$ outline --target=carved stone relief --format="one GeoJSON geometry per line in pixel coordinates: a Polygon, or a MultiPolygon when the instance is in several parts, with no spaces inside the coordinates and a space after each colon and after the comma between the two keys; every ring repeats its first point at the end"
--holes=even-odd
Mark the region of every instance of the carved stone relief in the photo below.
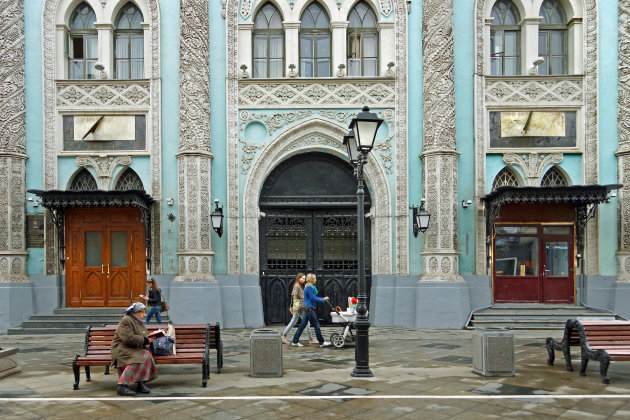
{"type": "Polygon", "coordinates": [[[80,156],[75,159],[78,166],[85,167],[90,166],[94,168],[98,178],[98,188],[105,191],[110,190],[111,184],[111,179],[116,168],[118,165],[126,166],[130,166],[132,159],[130,156],[106,156],[101,155],[97,156],[80,156]]]}
{"type": "Polygon", "coordinates": [[[264,81],[254,80],[239,81],[239,108],[280,106],[284,107],[303,107],[307,105],[315,107],[337,105],[363,107],[363,105],[383,107],[393,107],[395,99],[395,82],[391,80],[336,80],[332,82],[292,79],[290,83],[283,81],[264,81]]]}
{"type": "Polygon", "coordinates": [[[77,80],[65,80],[63,81],[57,81],[57,92],[56,105],[59,107],[72,107],[83,106],[87,107],[112,105],[119,106],[149,106],[150,102],[150,82],[142,80],[140,81],[131,80],[127,81],[115,80],[90,80],[88,83],[77,80]]]}
{"type": "Polygon", "coordinates": [[[391,0],[380,0],[380,5],[381,13],[386,16],[390,16],[392,9],[392,5],[391,0]]]}
{"type": "Polygon", "coordinates": [[[211,200],[211,161],[210,114],[209,21],[207,3],[190,0],[180,0],[181,9],[180,22],[180,137],[178,160],[179,248],[177,252],[180,261],[179,274],[174,281],[215,281],[212,271],[213,252],[211,245],[211,229],[210,215],[212,211],[211,200]]]}
{"type": "Polygon", "coordinates": [[[433,282],[438,281],[446,282],[463,281],[458,272],[457,229],[457,200],[458,154],[456,150],[455,132],[454,61],[453,19],[453,0],[429,0],[423,2],[423,103],[424,113],[423,152],[421,156],[423,163],[423,186],[427,209],[432,215],[432,227],[424,235],[424,268],[421,281],[433,282]]]}
{"type": "Polygon", "coordinates": [[[526,185],[531,186],[539,186],[541,177],[543,176],[543,172],[546,167],[551,164],[557,164],[563,161],[563,153],[551,153],[547,154],[543,153],[507,153],[503,155],[503,160],[506,164],[514,166],[519,166],[522,170],[525,176],[526,185]]]}
{"type": "Polygon", "coordinates": [[[24,65],[24,31],[23,0],[0,1],[0,76],[0,83],[3,98],[0,102],[0,208],[4,209],[0,213],[0,283],[9,282],[28,282],[26,275],[25,212],[26,176],[25,172],[26,164],[25,145],[26,137],[24,65]]]}
{"type": "MultiPolygon", "coordinates": [[[[259,250],[258,221],[260,212],[258,205],[260,191],[267,175],[281,162],[296,154],[315,151],[330,153],[345,159],[345,147],[342,143],[343,135],[348,132],[346,128],[321,119],[313,119],[297,125],[267,144],[253,163],[245,184],[243,195],[243,230],[246,235],[243,242],[244,250],[244,274],[259,274],[259,250]]],[[[372,273],[377,274],[386,274],[391,272],[391,201],[388,183],[383,169],[373,157],[369,157],[365,169],[366,179],[374,204],[373,211],[372,254],[372,273]]]]}
{"type": "Polygon", "coordinates": [[[618,161],[618,182],[624,186],[618,191],[619,209],[619,249],[617,254],[618,260],[618,282],[630,282],[630,6],[628,2],[621,1],[617,4],[619,8],[619,21],[618,25],[619,37],[618,91],[618,134],[619,148],[617,153],[618,161]]]}
{"type": "MultiPolygon", "coordinates": [[[[93,111],[98,111],[99,107],[122,106],[141,106],[148,107],[151,126],[147,128],[150,135],[151,196],[161,197],[161,178],[162,174],[160,109],[161,93],[160,48],[160,21],[158,0],[146,0],[150,11],[149,16],[145,16],[145,22],[149,23],[150,44],[149,51],[145,52],[145,66],[151,65],[151,75],[148,83],[141,81],[63,81],[55,82],[55,45],[56,23],[55,18],[60,0],[45,0],[42,19],[43,57],[43,99],[44,189],[58,189],[57,180],[58,176],[57,165],[57,142],[63,139],[57,138],[56,128],[60,107],[66,108],[88,107],[93,111]]],[[[161,213],[159,205],[152,208],[152,238],[151,273],[162,274],[161,257],[161,213]]],[[[47,274],[57,274],[56,249],[54,235],[49,233],[55,230],[47,227],[45,247],[47,274]]],[[[48,226],[49,217],[45,218],[48,226]]]]}
{"type": "Polygon", "coordinates": [[[485,100],[487,104],[500,104],[508,102],[515,103],[541,103],[556,102],[565,105],[582,105],[584,93],[583,86],[583,78],[574,76],[560,79],[547,80],[541,77],[535,80],[534,76],[528,76],[528,78],[520,80],[511,78],[501,79],[494,78],[486,81],[485,90],[485,100]]]}
{"type": "Polygon", "coordinates": [[[241,0],[241,8],[240,13],[243,19],[247,19],[250,15],[252,11],[252,0],[241,0]]]}
{"type": "MultiPolygon", "coordinates": [[[[487,107],[541,103],[547,106],[581,106],[583,110],[584,126],[584,145],[583,156],[589,156],[585,159],[584,184],[598,183],[598,128],[597,65],[598,61],[597,8],[597,0],[585,0],[584,26],[584,77],[568,76],[558,79],[546,80],[542,77],[528,76],[522,80],[511,80],[496,78],[488,79],[484,78],[484,44],[490,41],[484,38],[485,19],[484,12],[486,5],[490,0],[477,0],[475,8],[475,86],[475,198],[486,195],[486,132],[488,125],[487,107]]],[[[597,217],[587,223],[585,259],[586,274],[595,274],[598,270],[598,256],[597,217]]],[[[476,212],[476,243],[481,245],[476,248],[476,272],[481,275],[486,274],[487,249],[482,244],[486,244],[485,215],[482,209],[476,212]]]]}

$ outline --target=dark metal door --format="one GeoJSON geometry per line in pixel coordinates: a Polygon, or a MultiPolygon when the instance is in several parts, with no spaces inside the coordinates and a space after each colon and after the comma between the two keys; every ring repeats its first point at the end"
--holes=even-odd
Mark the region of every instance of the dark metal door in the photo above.
{"type": "MultiPolygon", "coordinates": [[[[260,248],[261,283],[265,321],[267,325],[288,323],[291,315],[288,310],[293,283],[298,272],[308,273],[312,272],[317,275],[317,286],[320,296],[329,296],[331,304],[346,309],[348,296],[356,296],[358,291],[357,278],[357,245],[356,210],[349,208],[329,209],[316,210],[291,210],[263,209],[265,215],[260,222],[261,243],[260,248]]],[[[366,218],[366,284],[369,304],[371,281],[370,242],[370,221],[366,218]]],[[[330,323],[330,309],[328,305],[320,304],[317,310],[318,318],[323,325],[330,323]]]]}

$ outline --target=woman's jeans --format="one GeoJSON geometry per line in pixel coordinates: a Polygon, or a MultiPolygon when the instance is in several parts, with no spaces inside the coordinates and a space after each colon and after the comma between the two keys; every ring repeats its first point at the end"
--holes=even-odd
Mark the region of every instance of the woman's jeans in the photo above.
{"type": "MultiPolygon", "coordinates": [[[[292,327],[296,324],[298,319],[300,319],[304,318],[304,310],[301,317],[297,311],[295,311],[289,323],[284,330],[282,334],[282,335],[286,337],[292,327]]],[[[306,329],[306,330],[309,340],[312,339],[312,333],[310,327],[310,323],[309,325],[306,329]]]]}
{"type": "Polygon", "coordinates": [[[324,343],[324,339],[321,333],[320,327],[314,310],[312,309],[304,308],[303,311],[304,316],[300,325],[293,338],[292,342],[297,344],[299,340],[301,334],[304,329],[309,322],[312,327],[313,326],[315,330],[316,336],[320,345],[324,343]]]}
{"type": "Polygon", "coordinates": [[[158,305],[154,306],[150,306],[146,314],[146,316],[145,320],[146,324],[149,324],[152,316],[155,315],[157,323],[160,324],[162,323],[161,315],[160,313],[161,309],[161,305],[158,305]]]}

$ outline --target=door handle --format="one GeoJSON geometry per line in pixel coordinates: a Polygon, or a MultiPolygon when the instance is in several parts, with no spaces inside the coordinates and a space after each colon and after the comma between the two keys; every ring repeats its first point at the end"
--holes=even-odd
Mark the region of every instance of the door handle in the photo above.
{"type": "Polygon", "coordinates": [[[107,273],[109,277],[110,271],[110,266],[108,263],[107,267],[108,265],[108,268],[107,273]]]}
{"type": "Polygon", "coordinates": [[[104,274],[104,264],[102,264],[102,274],[104,274]]]}

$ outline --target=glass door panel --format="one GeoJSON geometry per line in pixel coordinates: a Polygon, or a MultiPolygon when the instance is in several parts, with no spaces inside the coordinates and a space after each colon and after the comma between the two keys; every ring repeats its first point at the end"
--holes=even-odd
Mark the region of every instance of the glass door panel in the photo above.
{"type": "Polygon", "coordinates": [[[111,267],[128,267],[127,258],[128,253],[127,249],[128,247],[127,232],[110,232],[110,263],[111,267]]]}
{"type": "Polygon", "coordinates": [[[85,267],[101,267],[102,263],[102,251],[101,232],[85,232],[85,267]]]}

